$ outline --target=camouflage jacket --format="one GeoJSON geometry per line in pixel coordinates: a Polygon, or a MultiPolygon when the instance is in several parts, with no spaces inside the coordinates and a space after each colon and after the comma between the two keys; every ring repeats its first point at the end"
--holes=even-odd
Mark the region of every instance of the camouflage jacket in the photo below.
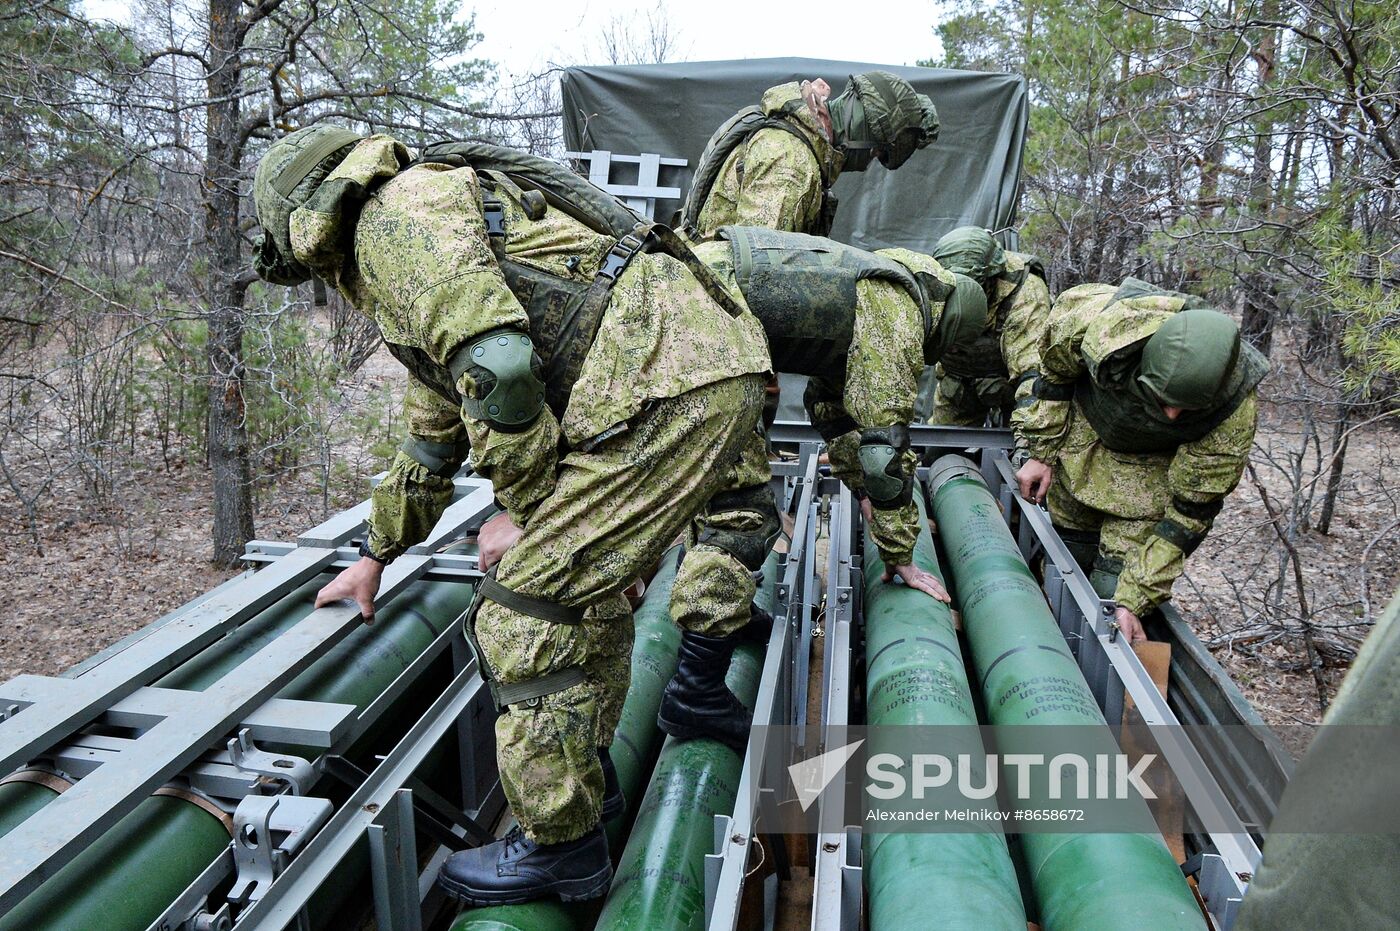
{"type": "MultiPolygon", "coordinates": [[[[813,423],[830,438],[827,445],[833,474],[857,495],[864,496],[863,474],[857,456],[861,429],[912,424],[920,374],[924,367],[925,323],[920,305],[905,289],[889,280],[867,279],[856,282],[857,308],[844,379],[811,378],[804,400],[813,423]]],[[[917,507],[912,503],[899,508],[873,511],[870,531],[887,565],[909,565],[920,527],[917,507]]],[[[737,289],[730,244],[724,241],[700,244],[695,251],[731,289],[737,289]]],[[[912,272],[930,273],[951,286],[954,277],[931,258],[899,248],[876,253],[902,264],[912,272]]],[[[936,327],[942,315],[943,303],[930,303],[930,327],[936,327]]],[[[918,458],[911,449],[904,454],[904,470],[912,477],[918,458]]]]}
{"type": "MultiPolygon", "coordinates": [[[[1171,453],[1131,454],[1107,449],[1074,400],[1034,399],[1014,412],[1012,424],[1033,458],[1053,465],[1074,499],[1100,512],[1125,520],[1168,522],[1190,535],[1205,535],[1222,501],[1238,484],[1252,447],[1257,417],[1256,393],[1252,392],[1222,423],[1201,439],[1180,445],[1171,453]]],[[[1040,344],[1040,372],[1050,382],[1068,386],[1087,375],[1088,367],[1116,351],[1151,336],[1181,305],[1180,299],[1165,295],[1142,296],[1110,303],[1118,286],[1088,283],[1062,293],[1056,301],[1040,344]]],[[[1170,597],[1171,585],[1183,570],[1186,553],[1169,536],[1153,532],[1135,553],[1125,554],[1115,600],[1139,615],[1170,597]]]]}
{"type": "MultiPolygon", "coordinates": [[[[658,253],[639,255],[617,281],[561,422],[547,406],[526,431],[495,431],[411,375],[403,406],[410,439],[439,445],[441,467],[432,470],[406,452],[400,452],[374,495],[368,546],[376,555],[390,559],[424,538],[452,498],[451,478],[469,446],[473,467],[491,480],[496,496],[519,526],[525,526],[537,505],[553,491],[561,448],[583,448],[600,435],[622,428],[652,400],[671,397],[720,380],[770,368],[760,325],[749,314],[734,320],[707,296],[681,262],[658,253]]],[[[386,340],[422,352],[440,367],[470,338],[501,327],[529,331],[528,317],[499,270],[486,230],[478,180],[474,170],[429,163],[398,173],[392,138],[377,135],[360,143],[329,177],[350,177],[367,186],[382,180],[351,230],[343,216],[298,210],[291,218],[292,243],[295,255],[375,321],[386,340]]],[[[558,275],[591,281],[612,241],[552,207],[534,221],[508,191],[499,191],[505,210],[505,249],[516,260],[558,275]]],[[[455,384],[462,396],[473,396],[475,384],[467,373],[455,384]]]]}
{"type": "MultiPolygon", "coordinates": [[[[799,108],[790,120],[811,146],[781,128],[761,129],[736,148],[725,161],[696,222],[701,236],[710,237],[719,227],[731,225],[760,226],[772,229],[813,234],[819,234],[824,172],[833,183],[840,170],[842,159],[806,106],[799,108]],[[822,162],[813,157],[814,150],[822,162]]],[[[766,90],[760,103],[766,114],[774,114],[794,100],[802,99],[797,81],[766,90]]]]}
{"type": "Polygon", "coordinates": [[[1007,251],[1008,271],[1025,272],[1024,283],[1018,283],[1017,276],[998,278],[988,310],[988,325],[983,336],[960,352],[944,359],[938,370],[938,378],[970,383],[973,394],[989,406],[1029,403],[1032,379],[1039,370],[1039,344],[1052,305],[1046,280],[1027,269],[1026,255],[1007,251]]]}

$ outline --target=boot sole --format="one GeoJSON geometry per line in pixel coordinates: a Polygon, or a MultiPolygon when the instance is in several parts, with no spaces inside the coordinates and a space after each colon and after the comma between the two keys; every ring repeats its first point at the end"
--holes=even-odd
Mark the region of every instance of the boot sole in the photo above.
{"type": "Polygon", "coordinates": [[[712,731],[696,726],[678,723],[659,715],[657,720],[658,728],[665,733],[679,740],[702,739],[711,739],[731,749],[742,758],[746,752],[749,733],[745,732],[741,742],[737,744],[727,736],[722,736],[712,731]]]}
{"type": "Polygon", "coordinates": [[[439,874],[437,883],[449,897],[468,905],[479,907],[522,904],[555,895],[563,902],[582,901],[599,898],[607,892],[612,879],[613,869],[610,863],[591,876],[567,880],[557,880],[532,889],[511,893],[482,892],[463,885],[450,877],[439,874]]]}

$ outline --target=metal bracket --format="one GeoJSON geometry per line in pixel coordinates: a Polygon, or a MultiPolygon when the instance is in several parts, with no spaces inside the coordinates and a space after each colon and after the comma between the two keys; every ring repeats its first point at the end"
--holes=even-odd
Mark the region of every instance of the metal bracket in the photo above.
{"type": "Polygon", "coordinates": [[[1111,599],[1101,599],[1100,609],[1102,618],[1110,643],[1115,643],[1120,632],[1120,628],[1116,621],[1117,603],[1111,599]]]}
{"type": "Polygon", "coordinates": [[[204,912],[194,917],[189,924],[190,931],[231,931],[233,924],[230,906],[226,902],[215,913],[204,912]]]}
{"type": "Polygon", "coordinates": [[[241,728],[237,737],[228,742],[228,752],[233,766],[240,770],[284,782],[288,785],[292,796],[301,796],[316,781],[316,773],[311,763],[303,758],[290,755],[274,754],[260,749],[252,742],[248,728],[241,728]]]}
{"type": "Polygon", "coordinates": [[[265,894],[292,855],[331,818],[332,806],[329,800],[296,796],[247,796],[234,811],[234,830],[233,847],[237,878],[228,896],[229,902],[242,907],[257,901],[265,894]]]}

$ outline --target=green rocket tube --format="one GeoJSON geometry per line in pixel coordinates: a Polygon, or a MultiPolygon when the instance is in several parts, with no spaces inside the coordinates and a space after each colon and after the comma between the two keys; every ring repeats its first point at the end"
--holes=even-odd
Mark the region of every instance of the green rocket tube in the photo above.
{"type": "MultiPolygon", "coordinates": [[[[667,554],[647,590],[645,598],[634,614],[635,635],[631,663],[631,681],[611,750],[620,785],[628,803],[628,811],[607,825],[609,845],[616,852],[626,836],[631,813],[636,811],[640,792],[662,738],[655,722],[663,690],[676,671],[680,633],[670,616],[669,603],[678,567],[679,547],[667,554]]],[[[565,905],[556,901],[544,900],[516,905],[465,910],[452,925],[451,931],[569,931],[588,926],[596,904],[565,905]]]]}
{"type": "MultiPolygon", "coordinates": [[[[1114,744],[1083,675],[1066,647],[1043,595],[978,471],[962,457],[944,456],[930,470],[933,509],[957,589],[965,631],[990,720],[993,725],[1073,725],[1103,728],[1103,744],[1114,744]]],[[[1087,834],[1030,832],[1020,835],[1042,926],[1047,929],[1128,928],[1168,931],[1203,928],[1203,917],[1173,857],[1156,832],[1087,834]]],[[[1151,824],[1145,804],[1138,800],[1142,823],[1151,824]]]]}
{"type": "MultiPolygon", "coordinates": [[[[881,581],[885,566],[868,533],[864,552],[867,721],[873,744],[903,744],[900,725],[965,726],[979,753],[975,711],[949,606],[915,589],[881,581]]],[[[867,831],[864,842],[864,867],[870,928],[875,931],[910,927],[911,916],[923,914],[936,902],[936,926],[949,931],[1025,931],[1026,921],[1014,867],[1003,835],[998,831],[984,833],[867,831]]],[[[914,564],[942,578],[928,530],[922,526],[914,553],[914,564]]],[[[921,495],[914,496],[923,517],[921,495]]]]}
{"type": "MultiPolygon", "coordinates": [[[[149,798],[0,920],[0,931],[68,931],[99,927],[107,931],[144,931],[229,844],[229,831],[215,815],[184,799],[165,795],[149,798]]],[[[387,686],[467,607],[473,590],[467,585],[418,582],[382,610],[376,625],[359,627],[278,694],[282,696],[354,704],[362,709],[387,686]]],[[[319,580],[302,587],[160,681],[162,686],[200,689],[207,687],[253,652],[311,613],[319,580]]],[[[0,794],[0,826],[9,822],[12,808],[0,794]]],[[[16,800],[36,810],[32,791],[16,800]]]]}
{"type": "MultiPolygon", "coordinates": [[[[675,931],[704,927],[704,860],[714,842],[713,815],[733,810],[743,761],[733,750],[711,739],[676,740],[666,739],[597,925],[599,931],[614,929],[665,929],[675,931]]],[[[762,673],[763,648],[753,644],[740,647],[733,656],[726,682],[739,699],[752,708],[762,673]]],[[[776,557],[770,557],[765,568],[765,583],[758,600],[771,608],[777,569],[776,557]]]]}
{"type": "Polygon", "coordinates": [[[0,786],[0,837],[2,837],[32,814],[56,798],[59,793],[57,789],[31,782],[10,782],[0,786]]]}

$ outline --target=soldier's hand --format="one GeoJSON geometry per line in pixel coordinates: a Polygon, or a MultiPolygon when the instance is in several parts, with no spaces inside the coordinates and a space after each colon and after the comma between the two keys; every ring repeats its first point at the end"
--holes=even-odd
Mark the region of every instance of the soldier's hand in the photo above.
{"type": "Polygon", "coordinates": [[[1115,619],[1121,634],[1126,637],[1129,643],[1145,642],[1147,638],[1141,622],[1138,616],[1124,607],[1120,606],[1116,608],[1115,619]]]}
{"type": "Polygon", "coordinates": [[[1030,459],[1015,473],[1020,493],[1026,499],[1036,504],[1043,503],[1053,481],[1054,471],[1052,466],[1035,459],[1030,459]]]}
{"type": "Polygon", "coordinates": [[[936,576],[914,565],[899,565],[891,569],[887,566],[883,575],[883,581],[890,582],[896,574],[910,587],[923,592],[937,600],[946,603],[950,603],[951,599],[949,594],[943,585],[936,576]]]}
{"type": "Polygon", "coordinates": [[[860,500],[860,508],[866,522],[869,523],[873,517],[873,505],[868,497],[862,497],[860,500]]]}
{"type": "Polygon", "coordinates": [[[353,600],[358,606],[366,624],[373,624],[375,617],[374,599],[379,589],[384,565],[370,557],[361,557],[358,561],[340,573],[336,578],[321,589],[316,596],[315,607],[319,608],[343,600],[353,600]]]}
{"type": "Polygon", "coordinates": [[[502,512],[485,522],[480,529],[477,536],[479,568],[484,572],[499,562],[512,545],[521,537],[523,530],[514,524],[508,513],[502,512]]]}

